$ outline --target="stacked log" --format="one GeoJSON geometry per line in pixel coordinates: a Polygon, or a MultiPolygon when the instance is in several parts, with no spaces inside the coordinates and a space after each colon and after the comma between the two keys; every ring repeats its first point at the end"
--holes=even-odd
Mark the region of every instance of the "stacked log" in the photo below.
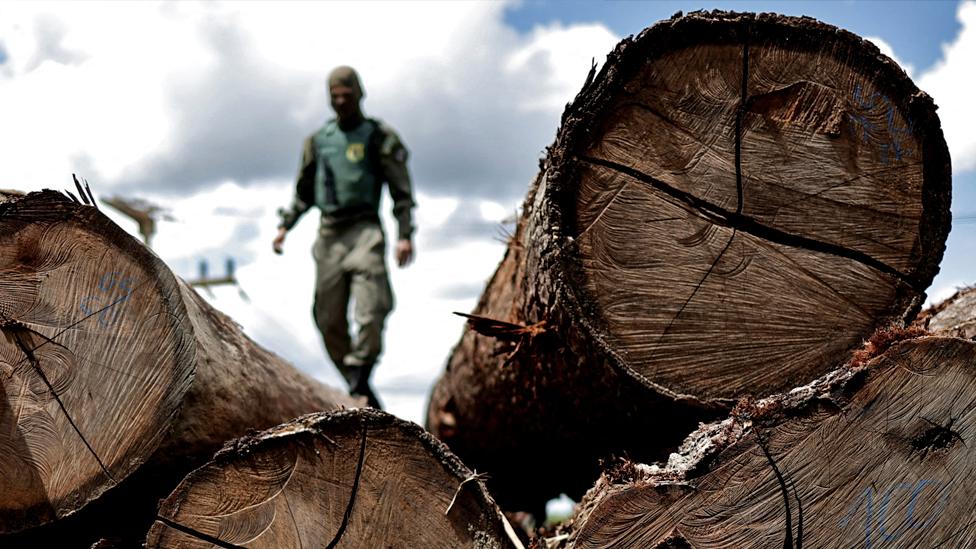
{"type": "Polygon", "coordinates": [[[229,444],[209,462],[189,475],[160,506],[160,514],[145,543],[148,549],[187,549],[217,547],[285,549],[308,547],[369,547],[502,549],[522,547],[476,473],[467,469],[446,447],[417,426],[371,408],[310,415],[229,444]]]}
{"type": "Polygon", "coordinates": [[[192,468],[204,462],[228,440],[312,412],[360,405],[343,393],[320,384],[247,338],[236,324],[203,301],[189,286],[174,276],[159,258],[94,208],[50,190],[23,196],[6,192],[0,210],[0,378],[4,392],[0,402],[0,522],[2,547],[87,547],[101,536],[143,537],[155,514],[155,504],[192,468]],[[8,534],[34,528],[16,537],[8,534]]]}
{"type": "Polygon", "coordinates": [[[976,428],[973,404],[976,400],[976,343],[955,338],[923,337],[901,342],[865,365],[841,369],[810,385],[737,408],[727,420],[705,426],[692,434],[665,467],[623,465],[602,477],[581,504],[565,545],[574,548],[725,547],[972,547],[976,542],[972,475],[976,473],[976,448],[971,444],[976,428]]]}
{"type": "Polygon", "coordinates": [[[620,43],[565,111],[560,130],[527,197],[513,237],[431,397],[426,425],[471,466],[491,473],[490,488],[503,508],[540,511],[543,501],[562,492],[577,497],[597,479],[600,458],[623,453],[642,463],[664,459],[699,422],[725,417],[740,398],[781,393],[837,369],[878,327],[903,325],[917,314],[941,259],[949,226],[950,166],[934,102],[872,44],[852,34],[808,18],[714,12],[679,15],[620,43]]]}
{"type": "Polygon", "coordinates": [[[968,287],[959,290],[953,295],[920,314],[916,324],[928,330],[938,334],[968,339],[976,339],[976,287],[968,287]]]}

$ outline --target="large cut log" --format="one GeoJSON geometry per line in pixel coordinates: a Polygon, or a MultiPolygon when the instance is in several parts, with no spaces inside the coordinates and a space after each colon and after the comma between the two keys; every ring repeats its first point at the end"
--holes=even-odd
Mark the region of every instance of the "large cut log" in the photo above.
{"type": "Polygon", "coordinates": [[[731,547],[781,548],[976,547],[976,486],[971,480],[976,473],[976,343],[954,338],[924,337],[900,342],[865,366],[839,370],[808,386],[737,409],[728,420],[706,426],[689,437],[665,467],[625,464],[602,478],[584,500],[573,522],[567,545],[574,548],[731,547]]]}
{"type": "Polygon", "coordinates": [[[578,495],[596,480],[598,457],[624,452],[643,462],[661,458],[702,420],[721,417],[742,395],[769,395],[806,383],[839,366],[876,328],[914,318],[941,259],[949,227],[950,161],[933,101],[869,41],[809,18],[712,12],[676,16],[620,43],[565,111],[557,137],[526,200],[515,233],[472,318],[432,395],[427,423],[467,464],[492,474],[491,488],[502,507],[533,507],[560,491],[578,495]]]}
{"type": "Polygon", "coordinates": [[[522,548],[519,540],[485,489],[479,476],[466,468],[447,448],[418,426],[373,409],[356,410],[309,415],[256,435],[231,442],[207,464],[190,474],[161,505],[160,514],[147,539],[147,549],[184,549],[245,546],[251,549],[298,549],[302,547],[491,549],[522,548]]]}
{"type": "MultiPolygon", "coordinates": [[[[156,499],[168,493],[184,474],[213,455],[226,440],[312,412],[358,404],[342,393],[316,382],[246,337],[234,322],[205,303],[188,285],[176,278],[160,259],[93,207],[79,204],[58,193],[46,191],[9,199],[0,206],[0,383],[4,389],[0,401],[0,533],[15,532],[67,517],[118,484],[131,500],[107,510],[104,518],[123,528],[128,513],[149,512],[146,528],[154,515],[156,499]],[[168,486],[147,488],[161,470],[175,477],[168,486]],[[127,477],[141,475],[147,483],[125,489],[127,477]]],[[[40,528],[29,535],[61,535],[40,528]]],[[[86,519],[75,521],[80,528],[99,521],[86,519]]],[[[14,546],[14,540],[0,538],[0,546],[14,546]]],[[[81,544],[72,530],[72,543],[81,544]]]]}

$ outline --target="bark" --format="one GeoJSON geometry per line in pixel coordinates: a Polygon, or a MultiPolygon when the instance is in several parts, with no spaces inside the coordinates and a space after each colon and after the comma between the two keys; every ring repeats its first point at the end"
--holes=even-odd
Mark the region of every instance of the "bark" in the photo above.
{"type": "Polygon", "coordinates": [[[522,548],[503,515],[489,496],[478,475],[467,469],[446,447],[416,425],[371,408],[309,415],[250,437],[231,442],[207,464],[190,474],[160,506],[160,514],[148,536],[147,549],[203,549],[215,546],[281,549],[307,547],[474,548],[483,549],[522,548]]]}
{"type": "Polygon", "coordinates": [[[427,423],[467,464],[492,474],[491,488],[502,507],[538,509],[542,501],[563,492],[577,496],[598,476],[598,458],[623,451],[641,462],[665,457],[698,422],[724,416],[738,398],[782,392],[837,368],[877,327],[902,324],[916,315],[940,261],[949,227],[950,166],[947,150],[932,100],[870,42],[806,17],[699,12],[667,20],[620,44],[565,111],[560,130],[530,191],[513,239],[474,312],[471,329],[462,336],[432,394],[427,423]]]}
{"type": "Polygon", "coordinates": [[[311,412],[358,404],[343,393],[316,382],[246,337],[232,320],[210,307],[155,255],[94,208],[73,201],[58,193],[46,191],[9,199],[0,206],[0,363],[3,394],[0,405],[0,476],[5,479],[0,499],[0,533],[15,532],[61,519],[81,509],[114,486],[121,495],[84,518],[29,532],[28,537],[6,539],[0,545],[37,545],[36,535],[58,540],[64,535],[81,547],[79,528],[126,527],[124,517],[147,511],[150,522],[157,498],[169,492],[186,472],[210,457],[227,440],[311,412]]]}
{"type": "Polygon", "coordinates": [[[865,366],[839,370],[808,386],[735,409],[730,419],[705,426],[689,437],[665,467],[625,464],[601,478],[584,500],[572,524],[567,546],[575,548],[722,547],[972,547],[976,542],[971,474],[976,473],[976,448],[971,442],[976,429],[976,415],[972,414],[976,382],[976,343],[955,338],[923,337],[900,342],[865,366]]]}
{"type": "Polygon", "coordinates": [[[961,289],[945,300],[920,314],[916,324],[937,334],[976,340],[976,286],[961,289]]]}

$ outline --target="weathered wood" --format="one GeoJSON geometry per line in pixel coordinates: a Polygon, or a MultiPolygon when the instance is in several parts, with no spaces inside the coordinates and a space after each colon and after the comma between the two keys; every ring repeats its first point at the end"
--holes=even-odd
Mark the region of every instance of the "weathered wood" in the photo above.
{"type": "Polygon", "coordinates": [[[959,290],[954,294],[942,302],[921,313],[916,323],[928,330],[938,334],[969,339],[976,339],[976,287],[967,287],[959,290]]]}
{"type": "Polygon", "coordinates": [[[665,467],[625,464],[602,478],[582,502],[566,545],[573,548],[728,547],[787,548],[918,547],[971,547],[976,544],[975,485],[969,481],[976,472],[976,413],[976,343],[954,338],[924,337],[901,342],[863,367],[838,370],[808,386],[737,408],[729,419],[705,426],[689,437],[665,467]]]}
{"type": "Polygon", "coordinates": [[[527,199],[513,240],[473,314],[522,328],[522,332],[483,320],[461,337],[431,398],[427,425],[472,466],[491,473],[493,493],[504,508],[534,506],[560,492],[578,495],[596,479],[598,458],[618,451],[645,462],[665,456],[701,420],[723,416],[740,396],[772,394],[808,382],[840,365],[876,328],[913,319],[938,268],[949,227],[950,166],[933,101],[873,45],[852,34],[808,18],[712,12],[677,16],[620,43],[565,111],[561,127],[527,199]]]}
{"type": "MultiPolygon", "coordinates": [[[[352,399],[307,377],[245,336],[234,322],[205,303],[189,286],[177,279],[159,258],[93,207],[76,203],[57,192],[46,191],[12,198],[0,206],[0,379],[4,392],[0,401],[0,533],[15,532],[68,516],[139,471],[147,482],[159,481],[156,471],[180,475],[160,493],[131,485],[127,493],[132,499],[106,515],[119,517],[142,506],[150,509],[191,468],[207,459],[227,440],[310,412],[357,405],[352,399]]],[[[61,535],[40,528],[30,535],[61,535]]],[[[9,546],[14,541],[0,539],[0,545],[9,546]]]]}
{"type": "Polygon", "coordinates": [[[264,432],[229,443],[213,460],[190,474],[160,506],[160,514],[147,539],[147,549],[203,549],[215,546],[281,549],[308,547],[461,548],[494,549],[522,547],[480,480],[437,440],[418,426],[372,408],[306,416],[264,432]]]}

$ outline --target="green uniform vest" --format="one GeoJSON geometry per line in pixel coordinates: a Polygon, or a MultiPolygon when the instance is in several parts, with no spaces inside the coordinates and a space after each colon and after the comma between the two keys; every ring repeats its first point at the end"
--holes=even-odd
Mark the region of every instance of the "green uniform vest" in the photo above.
{"type": "Polygon", "coordinates": [[[327,216],[339,218],[357,214],[369,213],[378,214],[383,180],[378,161],[378,150],[375,141],[380,131],[376,122],[371,119],[365,119],[359,126],[349,131],[341,131],[336,120],[329,121],[313,138],[316,156],[316,164],[314,204],[327,216]]]}

